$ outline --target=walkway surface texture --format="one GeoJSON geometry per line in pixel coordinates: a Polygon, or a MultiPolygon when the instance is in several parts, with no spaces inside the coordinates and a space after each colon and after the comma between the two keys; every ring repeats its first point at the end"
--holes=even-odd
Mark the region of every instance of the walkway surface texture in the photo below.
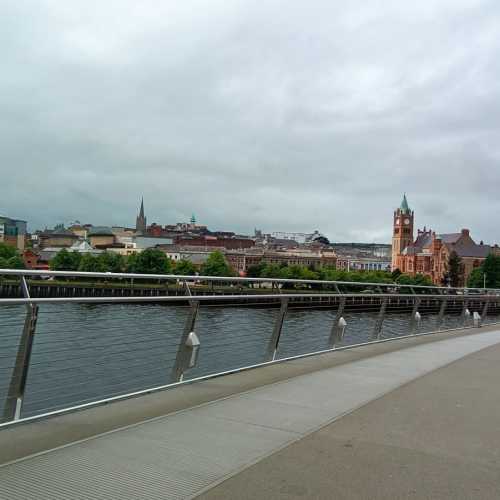
{"type": "Polygon", "coordinates": [[[401,345],[402,349],[387,352],[298,376],[41,453],[0,466],[0,499],[158,499],[202,497],[208,499],[272,498],[357,499],[421,498],[430,499],[500,499],[500,330],[489,329],[480,333],[450,336],[438,341],[401,345]]]}

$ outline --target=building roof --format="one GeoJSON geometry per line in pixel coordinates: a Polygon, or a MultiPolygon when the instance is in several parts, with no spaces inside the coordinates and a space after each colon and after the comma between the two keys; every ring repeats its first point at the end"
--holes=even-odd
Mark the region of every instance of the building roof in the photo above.
{"type": "Polygon", "coordinates": [[[111,229],[111,228],[104,226],[93,226],[88,233],[88,236],[114,236],[114,234],[111,229]]]}
{"type": "Polygon", "coordinates": [[[444,244],[453,244],[457,242],[462,236],[464,234],[460,233],[448,233],[446,234],[440,234],[436,236],[437,238],[441,239],[444,244]]]}
{"type": "Polygon", "coordinates": [[[51,230],[45,230],[41,232],[39,236],[44,237],[69,237],[78,238],[78,236],[74,233],[68,229],[55,229],[51,230]]]}
{"type": "Polygon", "coordinates": [[[444,243],[450,252],[455,251],[459,257],[467,257],[482,258],[486,258],[492,249],[490,245],[465,244],[461,244],[455,245],[456,244],[444,243]]]}
{"type": "Polygon", "coordinates": [[[429,247],[431,245],[432,241],[432,235],[431,231],[424,231],[419,233],[417,238],[414,243],[413,246],[416,250],[421,251],[425,248],[429,247]]]}
{"type": "Polygon", "coordinates": [[[43,249],[40,253],[40,255],[45,254],[55,254],[64,249],[69,252],[86,253],[99,254],[103,251],[94,249],[88,242],[84,240],[74,242],[70,247],[47,247],[43,249]]]}

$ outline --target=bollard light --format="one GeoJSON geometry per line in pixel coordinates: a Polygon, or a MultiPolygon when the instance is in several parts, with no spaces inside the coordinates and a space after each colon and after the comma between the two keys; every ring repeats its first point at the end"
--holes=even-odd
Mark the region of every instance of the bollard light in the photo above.
{"type": "Polygon", "coordinates": [[[464,312],[464,317],[466,324],[470,318],[471,314],[469,309],[467,307],[464,312]]]}
{"type": "Polygon", "coordinates": [[[345,331],[347,324],[346,320],[342,317],[341,317],[338,322],[338,337],[339,341],[342,341],[343,340],[345,331]]]}
{"type": "Polygon", "coordinates": [[[474,327],[478,328],[481,327],[482,323],[482,319],[480,314],[476,311],[473,314],[473,323],[474,327]]]}
{"type": "Polygon", "coordinates": [[[417,327],[418,328],[420,327],[421,321],[421,314],[417,311],[416,310],[414,317],[417,327]]]}
{"type": "Polygon", "coordinates": [[[187,348],[191,349],[191,354],[189,359],[188,368],[192,368],[196,365],[199,353],[200,345],[200,341],[198,337],[194,331],[191,331],[188,336],[185,344],[187,348]]]}

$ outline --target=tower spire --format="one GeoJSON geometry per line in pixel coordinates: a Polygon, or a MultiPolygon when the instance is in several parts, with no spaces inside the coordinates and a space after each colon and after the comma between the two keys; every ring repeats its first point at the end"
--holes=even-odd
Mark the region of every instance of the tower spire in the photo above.
{"type": "Polygon", "coordinates": [[[143,197],[141,197],[141,203],[139,217],[144,218],[144,206],[143,197]]]}
{"type": "Polygon", "coordinates": [[[410,211],[406,195],[406,193],[404,193],[400,208],[401,212],[405,213],[409,213],[410,211]]]}
{"type": "Polygon", "coordinates": [[[136,233],[141,234],[145,234],[146,232],[147,227],[145,214],[144,209],[144,204],[143,197],[141,197],[141,202],[139,214],[136,219],[136,233]]]}

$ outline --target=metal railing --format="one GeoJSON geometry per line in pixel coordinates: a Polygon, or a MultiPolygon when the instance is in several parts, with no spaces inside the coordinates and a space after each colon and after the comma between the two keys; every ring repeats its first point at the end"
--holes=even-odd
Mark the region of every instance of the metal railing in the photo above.
{"type": "Polygon", "coordinates": [[[157,282],[172,282],[181,283],[189,288],[204,284],[219,283],[225,283],[231,285],[262,285],[266,284],[276,289],[282,289],[288,285],[305,286],[328,289],[334,293],[342,293],[344,287],[360,290],[368,290],[382,294],[386,290],[391,290],[396,293],[402,290],[407,290],[413,293],[432,293],[440,295],[447,294],[500,294],[500,289],[484,288],[450,287],[441,287],[425,285],[417,285],[400,283],[360,282],[301,279],[269,278],[227,277],[195,275],[151,274],[72,271],[19,270],[15,269],[0,269],[0,277],[28,278],[28,277],[73,279],[78,278],[86,280],[94,278],[108,282],[123,282],[127,281],[138,282],[142,281],[157,282]]]}
{"type": "Polygon", "coordinates": [[[468,328],[494,322],[500,310],[500,295],[497,290],[449,289],[372,284],[377,293],[363,293],[368,283],[320,282],[321,286],[330,286],[332,291],[286,291],[282,285],[319,285],[315,280],[272,280],[271,293],[218,295],[197,295],[193,282],[270,282],[266,279],[86,273],[44,272],[45,276],[146,280],[171,279],[180,280],[185,286],[184,295],[88,297],[32,297],[28,277],[42,275],[40,271],[0,270],[0,274],[18,278],[22,297],[0,299],[0,425],[4,426],[16,422],[161,389],[178,384],[290,359],[376,342],[458,328],[468,328]],[[342,291],[343,285],[359,287],[359,291],[347,293],[342,291]]]}

